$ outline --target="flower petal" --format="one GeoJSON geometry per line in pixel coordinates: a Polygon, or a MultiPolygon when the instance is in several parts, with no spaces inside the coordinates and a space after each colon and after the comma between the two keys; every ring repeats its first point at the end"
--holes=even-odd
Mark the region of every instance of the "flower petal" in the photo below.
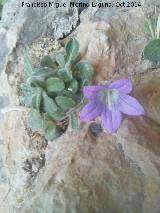
{"type": "Polygon", "coordinates": [[[124,94],[121,93],[119,97],[119,98],[117,106],[120,111],[126,114],[131,115],[143,115],[144,113],[144,109],[136,99],[128,95],[124,94]]]}
{"type": "Polygon", "coordinates": [[[132,81],[128,79],[120,79],[122,80],[117,80],[112,83],[107,87],[110,89],[118,89],[120,93],[121,92],[127,94],[131,92],[132,90],[132,81]]]}
{"type": "Polygon", "coordinates": [[[103,107],[100,103],[92,102],[89,103],[83,107],[83,108],[80,114],[80,118],[81,120],[87,122],[85,121],[90,121],[95,119],[97,117],[101,115],[103,107]]]}
{"type": "Polygon", "coordinates": [[[98,86],[85,86],[83,89],[83,93],[86,98],[90,100],[95,98],[96,97],[98,92],[106,89],[105,86],[101,85],[96,85],[98,86]]]}
{"type": "Polygon", "coordinates": [[[105,129],[109,131],[111,133],[115,133],[119,127],[121,123],[122,119],[122,115],[121,112],[114,108],[113,108],[111,112],[107,107],[104,107],[104,109],[102,115],[102,124],[104,128],[105,129]]]}

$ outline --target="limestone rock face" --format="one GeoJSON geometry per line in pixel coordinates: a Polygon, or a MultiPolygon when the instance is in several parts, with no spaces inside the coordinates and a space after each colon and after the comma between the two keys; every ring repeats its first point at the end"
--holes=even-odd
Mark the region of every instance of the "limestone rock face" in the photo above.
{"type": "Polygon", "coordinates": [[[144,32],[143,27],[146,16],[153,13],[154,9],[153,4],[157,5],[157,12],[159,8],[159,1],[143,1],[143,8],[121,9],[98,9],[88,8],[82,12],[80,18],[81,22],[72,35],[76,36],[80,43],[81,54],[97,68],[92,83],[108,82],[112,80],[126,77],[131,79],[134,85],[133,94],[145,108],[145,115],[141,117],[132,117],[124,116],[122,124],[117,133],[112,135],[102,132],[95,136],[90,130],[90,123],[84,125],[82,130],[78,132],[67,131],[62,137],[52,142],[46,141],[38,134],[31,131],[28,127],[27,117],[28,109],[19,105],[20,88],[19,86],[22,81],[23,67],[23,54],[28,48],[31,53],[39,51],[37,43],[52,36],[54,40],[68,34],[76,26],[78,19],[78,10],[71,10],[67,7],[59,9],[51,8],[42,9],[20,8],[19,1],[10,0],[5,6],[0,27],[0,83],[1,87],[0,92],[0,206],[0,212],[10,213],[14,212],[19,213],[37,212],[42,213],[119,213],[160,213],[160,117],[160,70],[159,65],[146,61],[141,61],[143,49],[148,39],[144,32]]]}
{"type": "MultiPolygon", "coordinates": [[[[68,6],[70,1],[63,0],[57,1],[61,4],[66,3],[67,7],[55,8],[55,6],[43,8],[41,7],[25,7],[27,6],[22,7],[22,0],[10,0],[5,4],[2,15],[2,20],[0,24],[1,25],[0,32],[1,53],[0,54],[0,72],[2,71],[9,59],[8,58],[10,54],[13,50],[18,42],[25,46],[29,43],[33,42],[36,39],[48,34],[53,37],[57,39],[62,37],[67,34],[76,26],[78,19],[78,13],[77,9],[72,9],[68,6]]],[[[31,4],[35,1],[31,0],[28,0],[27,3],[31,4]]],[[[46,3],[49,3],[49,0],[47,0],[46,3]]]]}
{"type": "MultiPolygon", "coordinates": [[[[81,133],[68,133],[54,143],[50,142],[45,152],[46,160],[46,166],[43,175],[39,176],[32,190],[33,197],[33,205],[30,199],[23,208],[24,212],[36,211],[46,209],[48,213],[55,209],[55,212],[112,212],[141,212],[149,213],[152,212],[159,212],[160,208],[159,204],[160,194],[160,128],[159,123],[155,121],[149,113],[145,116],[137,118],[124,118],[122,125],[117,134],[111,135],[102,132],[97,138],[88,131],[88,125],[81,133]]],[[[152,79],[153,75],[149,72],[141,82],[141,86],[134,90],[135,97],[138,97],[142,90],[140,89],[150,88],[153,83],[152,79]],[[149,83],[146,79],[151,80],[149,83]]],[[[148,97],[144,96],[139,100],[143,101],[146,112],[150,111],[150,106],[147,101],[148,97]]],[[[147,89],[152,99],[156,91],[147,89]]],[[[159,80],[159,74],[154,73],[155,79],[159,80]]],[[[153,102],[153,107],[157,106],[157,102],[153,102]]],[[[136,79],[132,79],[137,84],[136,79]]]]}

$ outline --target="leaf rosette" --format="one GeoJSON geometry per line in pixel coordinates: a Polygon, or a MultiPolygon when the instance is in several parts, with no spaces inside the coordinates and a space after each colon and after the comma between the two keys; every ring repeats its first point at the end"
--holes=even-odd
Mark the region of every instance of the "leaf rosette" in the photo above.
{"type": "Polygon", "coordinates": [[[43,132],[44,137],[48,140],[53,140],[61,135],[65,130],[58,124],[63,122],[68,116],[70,120],[68,124],[74,129],[79,129],[79,119],[76,112],[78,111],[80,106],[83,101],[83,96],[82,90],[84,85],[88,85],[91,81],[94,70],[93,66],[87,61],[81,58],[79,51],[79,44],[77,40],[73,38],[68,41],[65,48],[64,54],[61,52],[57,53],[55,57],[47,56],[44,57],[41,62],[41,67],[35,69],[32,65],[31,60],[28,54],[25,54],[24,59],[24,78],[25,82],[21,86],[22,91],[23,95],[21,99],[24,104],[31,109],[29,116],[29,124],[30,128],[34,131],[38,131],[43,132]]]}

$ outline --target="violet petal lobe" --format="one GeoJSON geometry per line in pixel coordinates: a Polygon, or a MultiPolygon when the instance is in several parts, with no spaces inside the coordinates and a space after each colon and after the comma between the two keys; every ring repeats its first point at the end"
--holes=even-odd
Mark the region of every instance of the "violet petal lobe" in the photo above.
{"type": "Polygon", "coordinates": [[[139,115],[143,115],[144,113],[144,109],[138,101],[134,98],[128,95],[121,93],[119,97],[118,105],[117,108],[122,112],[125,114],[137,116],[139,115]]]}
{"type": "Polygon", "coordinates": [[[98,92],[106,89],[105,86],[101,85],[96,85],[98,86],[85,86],[83,89],[83,93],[86,98],[90,100],[96,98],[96,97],[98,94],[98,92]]]}
{"type": "Polygon", "coordinates": [[[112,83],[107,87],[110,89],[116,89],[120,92],[127,94],[131,92],[132,90],[132,81],[128,79],[120,79],[122,80],[117,80],[112,83]]]}
{"type": "Polygon", "coordinates": [[[115,133],[119,127],[121,123],[122,119],[122,115],[120,111],[118,111],[115,107],[114,110],[110,111],[107,107],[104,107],[102,115],[102,122],[103,128],[107,130],[111,133],[115,133]]]}
{"type": "Polygon", "coordinates": [[[97,117],[101,115],[103,107],[100,103],[93,102],[89,102],[91,103],[86,104],[83,108],[80,114],[80,118],[81,120],[87,122],[85,121],[90,121],[95,119],[97,117]]]}

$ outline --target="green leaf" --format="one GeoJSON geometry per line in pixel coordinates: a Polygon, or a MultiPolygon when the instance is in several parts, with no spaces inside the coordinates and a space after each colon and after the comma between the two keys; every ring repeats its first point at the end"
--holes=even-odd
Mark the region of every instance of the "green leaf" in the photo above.
{"type": "Polygon", "coordinates": [[[71,128],[76,130],[80,129],[80,124],[78,116],[77,117],[76,113],[72,113],[70,116],[70,124],[71,128]]]}
{"type": "Polygon", "coordinates": [[[0,4],[3,6],[6,2],[8,0],[0,0],[0,4]]]}
{"type": "Polygon", "coordinates": [[[160,61],[160,39],[155,39],[151,41],[145,46],[144,51],[144,59],[148,59],[148,60],[156,62],[160,61]]]}
{"type": "Polygon", "coordinates": [[[160,38],[160,13],[157,20],[156,32],[157,36],[157,38],[160,38]]]}
{"type": "Polygon", "coordinates": [[[60,121],[65,117],[65,113],[62,109],[58,109],[55,113],[51,115],[51,118],[55,120],[56,121],[60,121]]]}
{"type": "Polygon", "coordinates": [[[32,106],[32,102],[33,98],[37,95],[38,91],[38,88],[29,86],[30,85],[24,84],[23,84],[21,88],[22,88],[22,92],[24,93],[23,102],[26,106],[31,107],[32,106]]]}
{"type": "Polygon", "coordinates": [[[65,66],[65,60],[64,55],[60,54],[56,55],[56,61],[61,68],[65,66]]]}
{"type": "Polygon", "coordinates": [[[34,69],[34,73],[32,75],[27,81],[27,83],[32,85],[33,86],[39,86],[43,88],[45,87],[45,80],[49,77],[54,76],[56,72],[52,69],[48,68],[36,68],[38,69],[34,69]]]}
{"type": "Polygon", "coordinates": [[[35,70],[34,68],[34,72],[32,76],[32,77],[41,78],[46,78],[52,76],[56,74],[56,71],[50,68],[36,68],[35,70]]]}
{"type": "Polygon", "coordinates": [[[54,100],[49,97],[48,96],[45,91],[44,93],[43,91],[43,101],[44,111],[48,113],[50,115],[51,115],[57,111],[57,109],[58,109],[56,104],[54,100]]]}
{"type": "Polygon", "coordinates": [[[33,68],[31,62],[31,60],[27,52],[24,56],[24,76],[26,79],[30,77],[31,77],[31,76],[33,73],[33,68]]]}
{"type": "Polygon", "coordinates": [[[33,130],[38,130],[43,128],[43,123],[44,121],[41,115],[38,110],[34,109],[31,109],[30,113],[29,114],[29,127],[33,130]]]}
{"type": "Polygon", "coordinates": [[[76,93],[72,98],[73,98],[73,99],[77,104],[81,102],[83,98],[83,93],[81,92],[76,93]]]}
{"type": "Polygon", "coordinates": [[[22,96],[21,101],[25,106],[30,107],[32,106],[32,100],[34,96],[26,95],[24,96],[22,96]]]}
{"type": "Polygon", "coordinates": [[[32,79],[31,84],[32,87],[40,87],[44,89],[44,91],[46,86],[45,81],[37,80],[33,79],[35,80],[32,79]]]}
{"type": "Polygon", "coordinates": [[[145,21],[144,26],[145,33],[149,35],[153,38],[155,37],[156,25],[156,20],[153,18],[150,19],[145,21]]]}
{"type": "Polygon", "coordinates": [[[86,79],[91,80],[92,76],[94,72],[94,68],[93,65],[88,62],[84,60],[83,60],[78,63],[77,64],[74,69],[75,70],[74,72],[74,76],[80,79],[86,79]]]}
{"type": "Polygon", "coordinates": [[[71,61],[71,65],[73,66],[77,64],[81,59],[81,57],[80,52],[75,59],[71,61]]]}
{"type": "Polygon", "coordinates": [[[73,97],[73,93],[72,92],[68,90],[64,90],[62,94],[58,95],[61,96],[61,95],[64,96],[71,97],[72,98],[73,97]]]}
{"type": "Polygon", "coordinates": [[[67,110],[75,106],[75,101],[73,101],[73,99],[68,97],[62,96],[57,96],[55,99],[57,104],[64,110],[67,110]]]}
{"type": "Polygon", "coordinates": [[[77,40],[76,39],[73,39],[69,40],[69,41],[66,46],[67,62],[69,62],[69,63],[74,60],[75,60],[79,53],[79,44],[77,40]]]}
{"type": "Polygon", "coordinates": [[[46,67],[48,67],[53,69],[57,69],[57,66],[54,60],[51,60],[53,59],[49,56],[45,56],[41,61],[41,66],[46,67]]]}
{"type": "Polygon", "coordinates": [[[30,104],[32,101],[32,99],[33,97],[38,95],[42,89],[41,87],[37,86],[37,87],[30,85],[26,84],[25,86],[24,84],[22,88],[21,86],[24,97],[27,96],[29,97],[30,95],[31,100],[30,104]]]}
{"type": "Polygon", "coordinates": [[[44,124],[45,134],[45,138],[48,140],[52,140],[56,139],[59,135],[59,132],[54,121],[50,120],[47,118],[45,118],[44,124]]]}
{"type": "Polygon", "coordinates": [[[90,82],[90,80],[86,79],[84,79],[80,81],[80,86],[82,92],[84,86],[88,86],[90,82]]]}
{"type": "Polygon", "coordinates": [[[40,109],[42,98],[42,89],[41,88],[37,88],[37,92],[36,96],[34,96],[32,100],[32,104],[33,108],[38,109],[36,110],[40,110],[40,109]]]}
{"type": "Polygon", "coordinates": [[[78,88],[78,83],[76,79],[73,79],[68,86],[67,90],[70,91],[74,94],[77,92],[78,88]]]}
{"type": "Polygon", "coordinates": [[[68,66],[63,67],[65,68],[59,69],[58,74],[59,77],[66,82],[69,81],[73,80],[72,79],[72,72],[68,66]]]}
{"type": "Polygon", "coordinates": [[[21,89],[23,93],[26,93],[31,91],[32,87],[31,87],[27,84],[26,83],[22,83],[20,86],[21,89]]]}
{"type": "Polygon", "coordinates": [[[46,140],[53,140],[59,137],[60,135],[60,133],[57,129],[55,125],[50,125],[52,126],[49,126],[46,130],[45,136],[46,140]]]}
{"type": "Polygon", "coordinates": [[[63,90],[64,90],[65,86],[64,82],[60,79],[58,78],[49,78],[47,81],[47,91],[50,92],[59,92],[63,90]]]}

